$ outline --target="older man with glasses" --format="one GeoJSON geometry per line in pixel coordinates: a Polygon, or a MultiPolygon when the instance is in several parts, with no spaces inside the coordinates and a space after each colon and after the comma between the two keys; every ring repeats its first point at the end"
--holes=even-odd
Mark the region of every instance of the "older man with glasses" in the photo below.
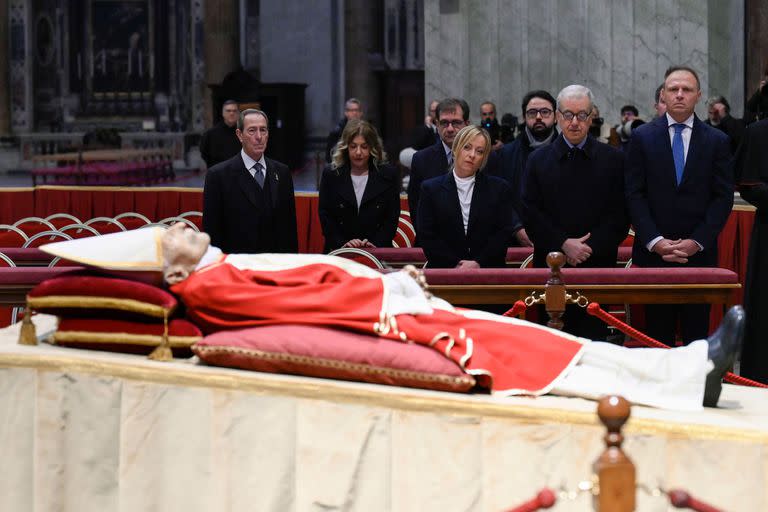
{"type": "MultiPolygon", "coordinates": [[[[593,93],[582,85],[570,85],[559,93],[557,99],[556,119],[562,133],[550,144],[534,152],[528,160],[522,199],[523,222],[534,245],[534,266],[546,267],[545,256],[553,250],[565,253],[568,266],[591,267],[613,267],[616,263],[618,248],[628,233],[628,219],[624,202],[624,157],[620,151],[598,141],[589,135],[594,105],[593,93]]],[[[577,308],[565,312],[566,331],[580,335],[589,335],[596,339],[605,339],[608,330],[600,322],[586,315],[583,310],[577,308]]]]}

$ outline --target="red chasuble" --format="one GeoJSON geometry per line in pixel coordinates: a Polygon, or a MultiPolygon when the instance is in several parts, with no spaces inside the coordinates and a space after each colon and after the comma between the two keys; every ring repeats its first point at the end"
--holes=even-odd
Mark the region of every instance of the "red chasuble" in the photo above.
{"type": "Polygon", "coordinates": [[[585,340],[531,323],[470,310],[448,311],[436,308],[432,314],[409,314],[387,315],[385,285],[383,278],[353,276],[340,267],[325,263],[309,264],[281,270],[261,270],[239,269],[225,261],[205,267],[170,289],[186,303],[189,317],[207,333],[228,329],[285,323],[295,323],[340,328],[399,340],[429,345],[447,356],[476,378],[480,385],[505,394],[542,394],[548,392],[558,378],[579,359],[585,340]]]}

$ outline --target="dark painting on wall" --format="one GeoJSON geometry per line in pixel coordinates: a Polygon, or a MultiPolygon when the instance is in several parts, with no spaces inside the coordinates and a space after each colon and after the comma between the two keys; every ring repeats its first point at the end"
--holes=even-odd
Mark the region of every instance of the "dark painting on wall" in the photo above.
{"type": "Polygon", "coordinates": [[[94,92],[142,92],[150,89],[154,73],[155,64],[149,37],[150,25],[150,6],[148,0],[92,0],[92,26],[93,44],[91,66],[94,92]]]}

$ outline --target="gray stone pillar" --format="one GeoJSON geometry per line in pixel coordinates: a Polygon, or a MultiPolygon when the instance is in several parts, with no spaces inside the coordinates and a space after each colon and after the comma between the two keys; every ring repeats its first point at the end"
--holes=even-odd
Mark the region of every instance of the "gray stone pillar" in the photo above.
{"type": "Polygon", "coordinates": [[[365,118],[373,122],[377,127],[381,127],[381,114],[379,110],[380,94],[377,76],[372,71],[369,59],[369,52],[381,45],[380,23],[377,17],[378,11],[370,3],[363,0],[349,0],[345,2],[344,21],[344,29],[345,63],[344,67],[346,98],[355,97],[363,102],[365,118]]]}
{"type": "MultiPolygon", "coordinates": [[[[205,0],[204,11],[204,32],[205,84],[220,84],[224,77],[238,67],[240,62],[239,43],[239,28],[238,3],[231,0],[205,0]]],[[[204,98],[206,126],[211,126],[213,118],[210,89],[206,87],[204,98]]]]}
{"type": "Polygon", "coordinates": [[[766,34],[768,30],[768,5],[762,0],[746,0],[745,5],[746,32],[745,36],[746,48],[746,63],[744,91],[747,100],[757,90],[759,83],[768,71],[768,40],[766,40],[766,34]]]}
{"type": "Polygon", "coordinates": [[[9,28],[8,13],[8,4],[7,0],[0,0],[0,34],[4,35],[0,39],[0,69],[0,136],[5,136],[10,134],[10,123],[9,66],[8,39],[9,28]]]}

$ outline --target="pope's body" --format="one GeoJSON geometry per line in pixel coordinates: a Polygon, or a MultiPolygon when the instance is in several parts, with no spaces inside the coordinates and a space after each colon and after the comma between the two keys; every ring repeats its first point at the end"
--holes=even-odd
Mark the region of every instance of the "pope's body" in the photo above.
{"type": "MultiPolygon", "coordinates": [[[[209,245],[209,237],[178,224],[163,234],[164,277],[186,305],[189,317],[207,332],[228,329],[280,323],[297,323],[335,327],[431,346],[445,354],[478,380],[479,384],[499,394],[536,394],[551,393],[597,398],[606,394],[620,394],[635,403],[680,410],[701,409],[708,377],[718,385],[713,402],[708,389],[709,405],[715,405],[719,394],[719,379],[730,361],[716,361],[716,372],[712,372],[712,344],[703,339],[679,349],[627,349],[576,337],[524,321],[472,310],[456,309],[446,302],[426,295],[416,280],[406,272],[395,272],[385,275],[349,260],[323,255],[250,254],[228,255],[209,245]]],[[[730,359],[737,343],[728,345],[730,359]]]]}

